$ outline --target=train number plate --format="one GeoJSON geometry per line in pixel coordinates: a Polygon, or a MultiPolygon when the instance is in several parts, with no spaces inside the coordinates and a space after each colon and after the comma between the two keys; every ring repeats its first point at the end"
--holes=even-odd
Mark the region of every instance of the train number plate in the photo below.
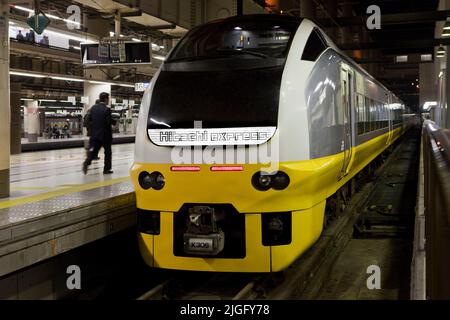
{"type": "Polygon", "coordinates": [[[213,239],[203,238],[189,238],[188,242],[189,250],[190,251],[206,252],[210,252],[214,250],[213,247],[213,239]]]}

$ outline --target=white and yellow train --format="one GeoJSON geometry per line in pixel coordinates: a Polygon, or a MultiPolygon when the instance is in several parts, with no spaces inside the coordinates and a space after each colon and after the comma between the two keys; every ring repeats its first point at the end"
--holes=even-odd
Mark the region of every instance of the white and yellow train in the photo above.
{"type": "Polygon", "coordinates": [[[185,270],[239,272],[273,272],[285,269],[318,239],[322,231],[326,201],[398,138],[404,131],[402,116],[405,107],[399,99],[349,58],[312,22],[306,19],[272,15],[253,15],[229,18],[208,23],[193,29],[174,48],[153,79],[143,98],[138,123],[135,158],[131,173],[136,192],[140,249],[146,263],[152,267],[185,270]]]}

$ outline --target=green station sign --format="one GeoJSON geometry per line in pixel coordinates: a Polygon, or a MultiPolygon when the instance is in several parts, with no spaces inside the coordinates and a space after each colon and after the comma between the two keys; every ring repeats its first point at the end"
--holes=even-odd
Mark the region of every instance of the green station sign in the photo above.
{"type": "Polygon", "coordinates": [[[44,14],[41,11],[38,15],[34,15],[30,17],[26,20],[27,23],[30,27],[32,29],[38,34],[41,35],[50,23],[50,19],[44,14]]]}

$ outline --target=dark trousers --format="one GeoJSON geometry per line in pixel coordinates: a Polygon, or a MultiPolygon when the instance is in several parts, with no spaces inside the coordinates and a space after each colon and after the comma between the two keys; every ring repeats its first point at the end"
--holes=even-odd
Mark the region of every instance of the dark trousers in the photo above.
{"type": "Polygon", "coordinates": [[[93,159],[98,156],[99,151],[103,146],[105,155],[104,170],[105,171],[111,170],[112,166],[112,157],[111,142],[107,142],[96,140],[91,139],[90,142],[89,148],[87,152],[87,158],[85,162],[88,166],[91,164],[93,159]]]}

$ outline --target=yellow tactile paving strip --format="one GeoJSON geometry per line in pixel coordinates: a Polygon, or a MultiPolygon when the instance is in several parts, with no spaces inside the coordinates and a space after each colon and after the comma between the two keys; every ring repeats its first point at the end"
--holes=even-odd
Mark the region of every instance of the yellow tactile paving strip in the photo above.
{"type": "Polygon", "coordinates": [[[76,185],[52,191],[38,194],[30,196],[23,197],[10,200],[6,200],[0,201],[0,209],[9,208],[15,206],[27,204],[65,195],[92,189],[99,188],[115,184],[129,181],[130,177],[129,176],[91,183],[76,185]]]}

